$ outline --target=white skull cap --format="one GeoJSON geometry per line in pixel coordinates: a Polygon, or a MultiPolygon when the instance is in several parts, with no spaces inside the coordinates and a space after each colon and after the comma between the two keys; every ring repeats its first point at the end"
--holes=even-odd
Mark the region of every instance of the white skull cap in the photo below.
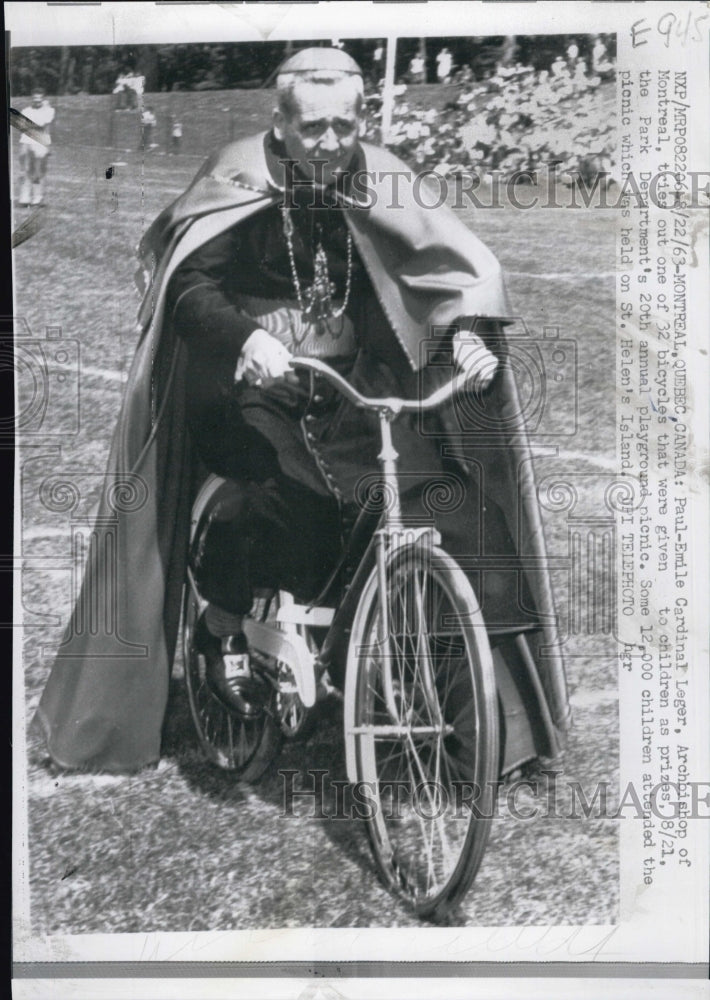
{"type": "Polygon", "coordinates": [[[304,73],[325,70],[332,70],[355,76],[362,76],[362,70],[352,57],[338,48],[312,47],[299,51],[285,60],[278,69],[277,75],[296,73],[304,73]]]}

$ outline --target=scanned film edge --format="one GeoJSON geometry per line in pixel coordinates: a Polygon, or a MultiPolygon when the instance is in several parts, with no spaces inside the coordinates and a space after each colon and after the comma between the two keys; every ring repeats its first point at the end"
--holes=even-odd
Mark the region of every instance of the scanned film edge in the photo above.
{"type": "MultiPolygon", "coordinates": [[[[634,84],[638,85],[638,77],[635,77],[634,80],[634,84]]],[[[621,59],[619,64],[620,70],[621,68],[621,59]]],[[[653,81],[657,83],[657,78],[653,81]]],[[[624,433],[626,432],[622,432],[620,433],[624,433]]],[[[701,855],[702,857],[702,853],[701,851],[701,855]]],[[[706,262],[707,261],[703,262],[706,263],[706,262]]],[[[623,610],[622,613],[623,615],[623,610]]],[[[680,72],[682,72],[681,70],[680,72]]],[[[702,846],[701,844],[700,846],[702,846]]],[[[692,10],[692,7],[691,8],[692,10]]],[[[691,85],[692,87],[692,84],[691,85]]],[[[620,130],[621,132],[621,129],[620,130]]],[[[696,165],[697,167],[697,164],[696,165]]],[[[622,349],[623,351],[623,348],[622,349]]],[[[692,626],[692,623],[691,624],[692,626]]]]}

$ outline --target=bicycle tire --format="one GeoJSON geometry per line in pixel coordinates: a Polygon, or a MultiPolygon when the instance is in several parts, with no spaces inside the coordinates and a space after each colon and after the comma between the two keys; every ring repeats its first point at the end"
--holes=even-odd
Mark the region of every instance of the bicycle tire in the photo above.
{"type": "Polygon", "coordinates": [[[200,610],[197,599],[189,582],[185,588],[183,627],[184,673],[191,715],[201,749],[210,762],[224,770],[232,772],[236,778],[249,782],[257,781],[277,755],[283,738],[274,717],[274,693],[262,712],[254,718],[247,719],[230,710],[211,690],[206,682],[204,657],[195,647],[193,637],[200,610]]]}
{"type": "Polygon", "coordinates": [[[498,706],[493,664],[484,622],[470,583],[456,562],[439,548],[415,543],[395,550],[387,564],[387,609],[390,617],[389,644],[400,734],[388,734],[393,721],[385,706],[382,683],[383,661],[382,644],[377,637],[380,616],[377,569],[365,585],[354,620],[348,654],[345,713],[346,739],[356,781],[367,785],[371,806],[364,817],[369,841],[381,881],[420,917],[441,922],[456,908],[475,878],[485,852],[496,797],[499,760],[498,706]],[[440,816],[420,789],[433,782],[445,811],[440,816]],[[395,786],[398,806],[392,814],[391,782],[404,781],[405,788],[395,786]],[[475,810],[468,805],[473,797],[475,810]]]}

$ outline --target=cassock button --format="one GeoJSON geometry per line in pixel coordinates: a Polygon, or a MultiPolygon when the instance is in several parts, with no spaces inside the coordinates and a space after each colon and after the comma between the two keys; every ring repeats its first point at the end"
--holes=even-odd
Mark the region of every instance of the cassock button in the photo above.
{"type": "Polygon", "coordinates": [[[315,394],[313,397],[313,402],[317,404],[319,404],[323,402],[323,396],[320,394],[315,394]]]}
{"type": "Polygon", "coordinates": [[[308,413],[310,414],[306,414],[305,419],[308,422],[312,422],[316,419],[315,415],[308,413]]]}

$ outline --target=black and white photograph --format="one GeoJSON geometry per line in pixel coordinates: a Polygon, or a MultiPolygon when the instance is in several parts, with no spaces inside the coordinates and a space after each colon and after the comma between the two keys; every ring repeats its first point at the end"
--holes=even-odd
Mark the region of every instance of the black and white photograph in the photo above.
{"type": "MultiPolygon", "coordinates": [[[[705,702],[677,650],[699,593],[661,600],[669,564],[679,589],[693,556],[652,520],[674,508],[676,533],[685,531],[685,461],[702,463],[686,409],[685,314],[672,297],[686,261],[669,246],[704,216],[663,210],[664,175],[679,176],[678,121],[670,166],[659,117],[630,136],[620,33],[600,17],[549,21],[474,12],[509,5],[441,4],[442,20],[387,11],[381,27],[369,3],[328,24],[312,10],[277,28],[277,5],[225,5],[195,38],[184,27],[200,5],[109,4],[122,29],[107,43],[101,13],[86,6],[54,45],[28,23],[27,4],[7,4],[13,234],[14,368],[16,387],[16,669],[15,742],[23,832],[17,844],[15,918],[20,963],[104,960],[254,963],[261,961],[620,961],[632,957],[627,931],[638,894],[661,878],[702,873],[703,834],[684,840],[701,798],[703,748],[680,728],[705,702]],[[664,284],[666,264],[642,242],[668,235],[669,286],[645,307],[646,273],[664,284]],[[631,163],[630,143],[658,147],[646,172],[631,163]],[[141,26],[126,10],[159,6],[141,26]],[[528,953],[515,935],[538,934],[528,953]]],[[[682,84],[640,69],[633,96],[682,84]]],[[[639,948],[637,961],[700,961],[691,933],[687,953],[666,957],[639,948]]]]}

